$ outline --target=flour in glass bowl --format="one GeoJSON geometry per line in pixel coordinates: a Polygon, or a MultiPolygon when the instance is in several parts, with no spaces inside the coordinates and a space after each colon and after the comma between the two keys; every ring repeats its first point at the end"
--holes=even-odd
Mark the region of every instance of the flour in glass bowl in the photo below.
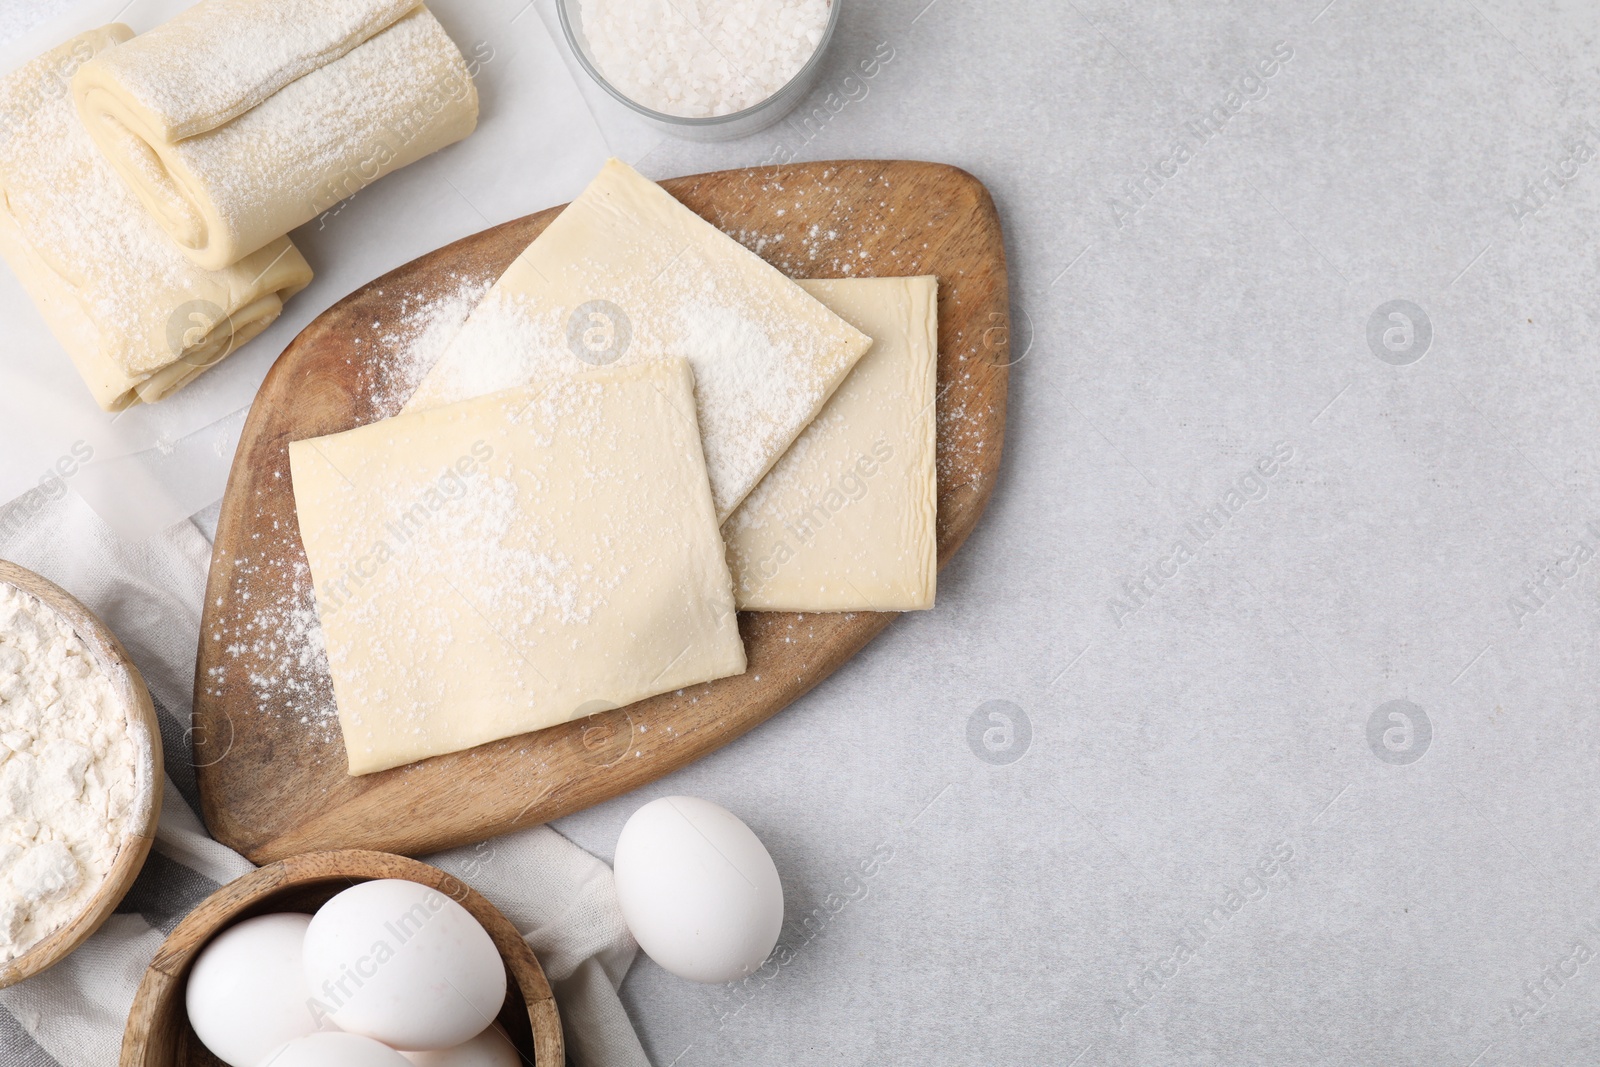
{"type": "Polygon", "coordinates": [[[775,94],[801,71],[820,45],[831,13],[831,0],[580,0],[583,32],[596,67],[612,85],[635,102],[663,114],[699,118],[732,114],[754,106],[775,94]]]}
{"type": "Polygon", "coordinates": [[[150,739],[131,730],[126,710],[111,681],[65,618],[30,594],[0,582],[0,961],[13,960],[72,920],[87,906],[110,870],[136,812],[144,809],[154,773],[150,739]]]}

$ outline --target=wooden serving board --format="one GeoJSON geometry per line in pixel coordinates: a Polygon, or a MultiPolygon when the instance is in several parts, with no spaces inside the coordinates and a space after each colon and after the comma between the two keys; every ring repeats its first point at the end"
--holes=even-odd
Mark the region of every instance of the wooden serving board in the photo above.
{"type": "MultiPolygon", "coordinates": [[[[466,280],[493,281],[560,211],[555,208],[497,226],[421,257],[348,296],[311,323],[276,361],[255,399],[234,461],[218,527],[199,646],[194,717],[195,758],[205,822],[215,837],[260,864],[314,849],[362,848],[418,855],[547,821],[642,786],[736,739],[811,689],[890,623],[894,613],[739,614],[749,662],[747,673],[548,729],[363,777],[349,777],[325,666],[297,644],[313,605],[288,468],[288,442],[339,432],[392,415],[407,397],[398,364],[420,307],[447,297],[466,280]]],[[[971,533],[993,490],[1001,458],[1010,354],[1007,274],[1001,230],[991,196],[974,177],[951,166],[909,161],[847,161],[728,171],[663,181],[676,198],[795,278],[936,275],[939,281],[938,544],[941,568],[971,533]]]]}

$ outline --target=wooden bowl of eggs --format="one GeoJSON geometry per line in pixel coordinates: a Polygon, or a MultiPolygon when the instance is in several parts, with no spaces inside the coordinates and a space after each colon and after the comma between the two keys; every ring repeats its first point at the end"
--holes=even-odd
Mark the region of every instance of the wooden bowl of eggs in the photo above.
{"type": "Polygon", "coordinates": [[[0,559],[0,789],[10,807],[0,821],[0,860],[6,876],[0,882],[0,987],[12,985],[61,961],[105,922],[129,890],[147,858],[158,820],[163,786],[162,749],[155,711],[143,680],[115,636],[80,601],[33,572],[0,559]]]}
{"type": "Polygon", "coordinates": [[[356,850],[302,854],[271,864],[222,887],[177,925],[155,956],[135,995],[121,1048],[120,1067],[244,1067],[453,1067],[457,1064],[564,1067],[564,1037],[554,997],[536,956],[509,920],[477,892],[438,868],[393,854],[356,850]]]}

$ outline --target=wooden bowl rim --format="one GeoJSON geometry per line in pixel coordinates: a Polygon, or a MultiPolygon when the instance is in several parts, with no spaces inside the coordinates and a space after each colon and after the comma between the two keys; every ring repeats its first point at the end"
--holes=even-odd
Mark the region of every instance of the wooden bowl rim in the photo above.
{"type": "Polygon", "coordinates": [[[264,866],[222,886],[180,921],[157,951],[137,989],[126,1024],[119,1062],[122,1067],[150,1067],[146,1057],[155,1014],[167,996],[181,996],[189,967],[204,946],[241,916],[284,890],[346,879],[351,883],[386,878],[404,878],[439,890],[465,907],[487,930],[508,970],[510,979],[527,1006],[537,1064],[565,1067],[564,1033],[553,993],[538,958],[517,929],[495,905],[469,885],[440,868],[396,854],[366,850],[331,850],[299,854],[264,866]]]}
{"type": "Polygon", "coordinates": [[[111,866],[96,891],[73,919],[14,959],[0,966],[0,989],[9,986],[53,966],[77,948],[113,914],[141,871],[156,834],[165,782],[161,736],[156,711],[144,681],[123,645],[103,622],[80,601],[50,580],[17,564],[0,559],[0,584],[8,584],[34,597],[65,618],[90,651],[116,691],[125,712],[125,722],[139,752],[137,756],[146,785],[136,796],[136,806],[111,866]]]}

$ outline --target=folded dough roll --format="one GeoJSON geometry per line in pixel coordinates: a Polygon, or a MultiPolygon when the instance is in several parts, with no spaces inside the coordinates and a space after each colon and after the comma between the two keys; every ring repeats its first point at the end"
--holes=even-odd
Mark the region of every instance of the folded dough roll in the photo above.
{"type": "Polygon", "coordinates": [[[154,402],[183,386],[265,328],[278,316],[286,299],[310,283],[312,270],[290,241],[282,237],[225,271],[200,270],[177,248],[108,165],[81,125],[68,91],[69,77],[85,62],[114,50],[134,35],[127,26],[113,25],[83,33],[0,80],[0,251],[40,309],[103,409],[116,411],[138,402],[154,402]]]}
{"type": "Polygon", "coordinates": [[[169,235],[202,267],[221,270],[270,243],[371,182],[468,135],[477,125],[477,94],[462,54],[432,14],[414,0],[204,0],[170,21],[83,65],[72,78],[72,95],[85,125],[107,158],[169,235]]]}

